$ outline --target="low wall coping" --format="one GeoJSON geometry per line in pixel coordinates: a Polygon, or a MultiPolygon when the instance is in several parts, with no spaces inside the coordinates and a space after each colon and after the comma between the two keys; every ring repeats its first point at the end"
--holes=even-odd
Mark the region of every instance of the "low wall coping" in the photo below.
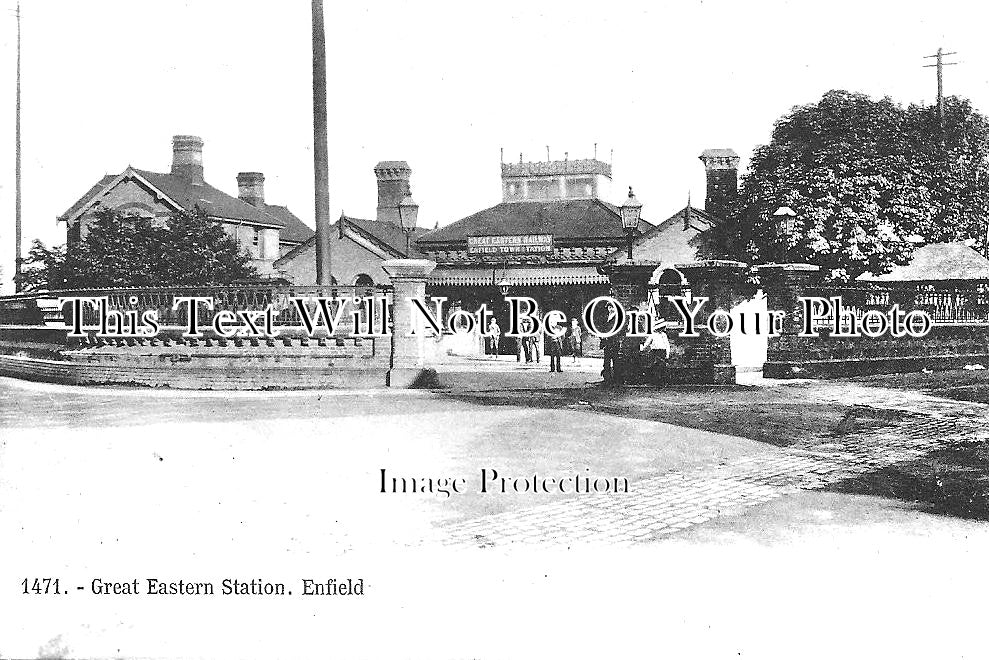
{"type": "Polygon", "coordinates": [[[765,269],[776,269],[786,271],[817,272],[821,270],[820,267],[812,264],[802,263],[770,263],[755,266],[755,270],[757,271],[765,269]]]}

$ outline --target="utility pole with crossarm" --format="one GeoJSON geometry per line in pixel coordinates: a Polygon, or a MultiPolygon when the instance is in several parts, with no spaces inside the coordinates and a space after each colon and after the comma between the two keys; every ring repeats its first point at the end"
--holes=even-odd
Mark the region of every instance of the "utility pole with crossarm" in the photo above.
{"type": "Polygon", "coordinates": [[[943,67],[957,64],[956,62],[946,63],[943,60],[944,57],[957,54],[956,52],[944,53],[942,48],[938,48],[936,54],[925,56],[925,59],[936,58],[936,64],[924,65],[924,68],[928,68],[935,67],[937,71],[937,109],[940,126],[943,134],[945,121],[943,86],[943,67]]]}

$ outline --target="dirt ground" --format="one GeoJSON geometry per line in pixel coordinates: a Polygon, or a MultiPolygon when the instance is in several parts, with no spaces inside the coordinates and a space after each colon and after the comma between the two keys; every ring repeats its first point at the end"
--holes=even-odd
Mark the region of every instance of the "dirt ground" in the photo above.
{"type": "Polygon", "coordinates": [[[624,417],[663,422],[679,426],[746,438],[778,446],[785,446],[812,438],[827,438],[899,420],[898,412],[884,414],[856,406],[846,406],[808,401],[799,389],[743,386],[727,387],[696,387],[606,389],[598,387],[536,391],[528,390],[457,393],[450,396],[473,403],[491,405],[517,405],[552,409],[567,408],[607,413],[624,417]]]}
{"type": "Polygon", "coordinates": [[[873,376],[856,378],[851,380],[872,386],[922,391],[930,394],[962,401],[989,403],[989,370],[983,369],[968,370],[961,369],[956,370],[926,373],[922,372],[873,376]]]}

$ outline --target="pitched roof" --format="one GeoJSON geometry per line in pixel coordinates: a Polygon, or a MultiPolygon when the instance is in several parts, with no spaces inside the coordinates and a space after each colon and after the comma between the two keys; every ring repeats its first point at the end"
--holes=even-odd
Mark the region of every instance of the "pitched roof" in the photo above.
{"type": "Polygon", "coordinates": [[[284,223],[280,235],[280,240],[294,242],[303,242],[314,236],[314,230],[304,223],[285,206],[281,205],[272,205],[268,204],[264,206],[264,211],[278,219],[284,223]]]}
{"type": "Polygon", "coordinates": [[[105,191],[106,187],[118,177],[118,175],[108,175],[101,178],[100,181],[69,207],[63,214],[58,217],[58,221],[63,221],[68,219],[80,210],[96,195],[105,191]]]}
{"type": "MultiPolygon", "coordinates": [[[[415,241],[428,230],[417,228],[413,231],[411,249],[407,256],[405,235],[400,227],[390,222],[368,220],[342,215],[340,219],[332,225],[337,232],[341,232],[340,223],[344,225],[343,231],[353,231],[375,244],[382,250],[393,254],[395,258],[418,258],[422,256],[416,247],[415,241]]],[[[274,262],[275,266],[290,260],[303,251],[315,245],[315,232],[313,235],[274,262]]]]}
{"type": "MultiPolygon", "coordinates": [[[[674,228],[685,230],[689,228],[697,233],[688,241],[695,246],[699,240],[697,236],[703,232],[721,223],[717,217],[702,209],[696,208],[689,204],[665,220],[640,235],[633,240],[633,247],[646,243],[658,236],[674,228]]],[[[624,248],[619,248],[607,258],[611,260],[626,258],[626,252],[624,248]]]]}
{"type": "Polygon", "coordinates": [[[858,280],[881,281],[964,280],[971,279],[989,279],[989,261],[975,250],[961,242],[928,244],[915,250],[910,262],[903,266],[894,267],[889,273],[878,276],[867,273],[860,276],[858,280]]]}
{"type": "MultiPolygon", "coordinates": [[[[428,244],[466,241],[468,236],[488,236],[552,234],[555,239],[570,240],[619,240],[625,236],[618,207],[598,199],[584,199],[505,202],[476,213],[444,227],[429,232],[419,239],[420,249],[428,244]]],[[[653,226],[642,220],[639,231],[648,231],[653,226]]]]}
{"type": "Polygon", "coordinates": [[[284,223],[279,219],[261,210],[206,183],[194,184],[183,178],[169,173],[159,173],[130,168],[184,209],[191,210],[197,205],[209,215],[220,218],[241,221],[269,226],[283,227],[284,223]]]}
{"type": "Polygon", "coordinates": [[[675,224],[683,227],[685,222],[693,229],[699,232],[705,231],[721,223],[720,219],[705,210],[688,205],[678,211],[636,239],[636,243],[642,242],[651,236],[660,233],[675,224]]]}
{"type": "Polygon", "coordinates": [[[106,175],[60,216],[59,220],[67,221],[77,214],[96,197],[103,193],[117,180],[132,173],[154,188],[176,205],[190,212],[197,205],[211,216],[223,219],[279,228],[280,239],[292,242],[302,242],[315,233],[284,206],[270,205],[260,208],[228,194],[206,183],[196,184],[170,173],[160,173],[129,167],[119,175],[106,175]]]}
{"type": "Polygon", "coordinates": [[[418,257],[422,256],[417,249],[416,243],[428,230],[418,227],[413,230],[411,248],[408,255],[406,255],[406,236],[400,226],[394,223],[385,221],[368,220],[342,215],[341,220],[350,228],[356,228],[360,231],[397,254],[403,256],[418,257]]]}

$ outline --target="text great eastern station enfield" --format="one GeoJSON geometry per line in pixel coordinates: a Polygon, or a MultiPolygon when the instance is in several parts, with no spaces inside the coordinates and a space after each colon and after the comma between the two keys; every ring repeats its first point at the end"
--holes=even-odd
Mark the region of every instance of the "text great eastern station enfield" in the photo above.
{"type": "MultiPolygon", "coordinates": [[[[196,581],[184,580],[170,581],[153,578],[134,579],[119,581],[96,578],[90,582],[89,589],[93,595],[106,596],[139,596],[143,595],[162,596],[212,596],[216,595],[231,596],[293,596],[293,591],[287,588],[285,583],[254,579],[248,580],[225,578],[219,582],[219,588],[211,581],[196,581]]],[[[302,580],[301,589],[295,590],[294,595],[309,596],[364,596],[364,578],[345,578],[341,579],[333,578],[316,580],[307,578],[302,580]]]]}

